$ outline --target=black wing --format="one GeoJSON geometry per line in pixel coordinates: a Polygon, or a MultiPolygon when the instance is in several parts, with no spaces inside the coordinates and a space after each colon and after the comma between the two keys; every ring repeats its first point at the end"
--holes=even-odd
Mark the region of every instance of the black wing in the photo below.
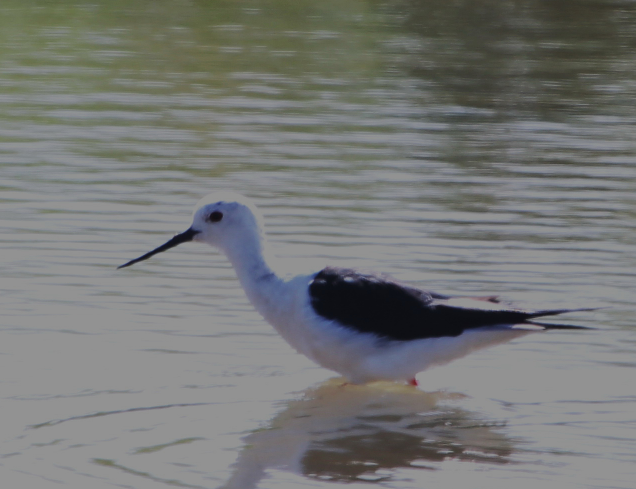
{"type": "Polygon", "coordinates": [[[491,297],[479,298],[474,302],[475,307],[453,305],[450,297],[403,285],[387,278],[361,273],[348,269],[327,267],[317,274],[309,285],[309,293],[312,307],[318,315],[361,332],[372,333],[382,338],[401,341],[426,338],[458,336],[467,329],[505,324],[531,323],[530,319],[541,316],[563,313],[571,310],[553,310],[530,312],[506,307],[491,297]]]}

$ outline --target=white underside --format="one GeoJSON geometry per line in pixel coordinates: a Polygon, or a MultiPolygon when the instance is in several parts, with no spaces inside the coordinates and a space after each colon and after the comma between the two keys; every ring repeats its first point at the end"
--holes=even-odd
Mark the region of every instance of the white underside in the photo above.
{"type": "Polygon", "coordinates": [[[456,337],[429,338],[405,341],[382,340],[371,334],[357,333],[351,330],[317,318],[314,325],[309,325],[308,329],[318,326],[321,332],[321,342],[314,341],[308,351],[297,350],[306,355],[322,366],[340,373],[353,383],[363,383],[380,380],[409,380],[415,378],[416,374],[434,366],[439,366],[465,356],[476,350],[507,342],[525,335],[531,331],[514,329],[510,326],[483,328],[469,330],[456,337]]]}
{"type": "Polygon", "coordinates": [[[528,329],[513,325],[502,325],[469,330],[456,337],[447,337],[402,341],[383,340],[372,334],[360,333],[351,328],[340,326],[336,322],[323,319],[314,312],[307,293],[311,275],[296,277],[290,281],[273,281],[267,288],[260,284],[258,292],[246,286],[248,296],[256,308],[276,329],[286,341],[300,353],[305,355],[321,366],[339,373],[353,383],[363,383],[380,380],[411,380],[418,373],[430,367],[441,365],[462,357],[476,350],[506,342],[533,332],[532,328],[528,329]],[[269,290],[268,297],[262,296],[262,290],[269,290]]]}

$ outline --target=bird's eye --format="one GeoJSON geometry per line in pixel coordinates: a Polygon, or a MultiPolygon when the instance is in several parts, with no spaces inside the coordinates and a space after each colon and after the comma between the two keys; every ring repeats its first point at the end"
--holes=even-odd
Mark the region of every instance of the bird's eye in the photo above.
{"type": "Polygon", "coordinates": [[[223,217],[223,213],[219,211],[213,211],[208,217],[206,220],[209,222],[213,223],[221,221],[223,217]]]}

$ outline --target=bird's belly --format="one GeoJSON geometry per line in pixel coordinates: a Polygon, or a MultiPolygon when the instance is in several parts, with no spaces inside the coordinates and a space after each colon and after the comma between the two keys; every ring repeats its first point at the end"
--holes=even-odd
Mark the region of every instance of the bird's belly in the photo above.
{"type": "Polygon", "coordinates": [[[476,350],[506,342],[529,333],[529,331],[514,329],[505,326],[494,328],[480,328],[466,331],[459,336],[449,337],[426,338],[406,341],[395,341],[382,339],[371,333],[361,333],[349,328],[337,325],[333,322],[320,319],[312,321],[301,321],[281,334],[295,349],[323,367],[338,372],[354,383],[362,383],[379,380],[410,380],[418,373],[431,367],[441,365],[462,357],[476,350]]]}

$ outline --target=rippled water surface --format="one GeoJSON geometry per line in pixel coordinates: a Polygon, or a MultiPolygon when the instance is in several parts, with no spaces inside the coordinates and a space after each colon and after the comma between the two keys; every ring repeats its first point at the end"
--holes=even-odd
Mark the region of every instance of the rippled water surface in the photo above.
{"type": "Polygon", "coordinates": [[[416,1],[69,1],[46,2],[5,0],[0,8],[0,240],[2,321],[0,325],[0,472],[4,487],[251,488],[345,487],[633,488],[636,483],[636,334],[633,303],[636,292],[636,4],[626,1],[541,2],[537,0],[468,2],[416,1]],[[295,354],[250,307],[223,256],[201,245],[185,245],[134,268],[114,269],[188,227],[192,207],[202,195],[221,187],[252,196],[263,210],[274,250],[304,267],[315,262],[374,269],[443,293],[498,294],[526,305],[606,307],[564,319],[597,330],[533,335],[419,375],[421,390],[390,384],[341,387],[342,380],[295,354]]]}

